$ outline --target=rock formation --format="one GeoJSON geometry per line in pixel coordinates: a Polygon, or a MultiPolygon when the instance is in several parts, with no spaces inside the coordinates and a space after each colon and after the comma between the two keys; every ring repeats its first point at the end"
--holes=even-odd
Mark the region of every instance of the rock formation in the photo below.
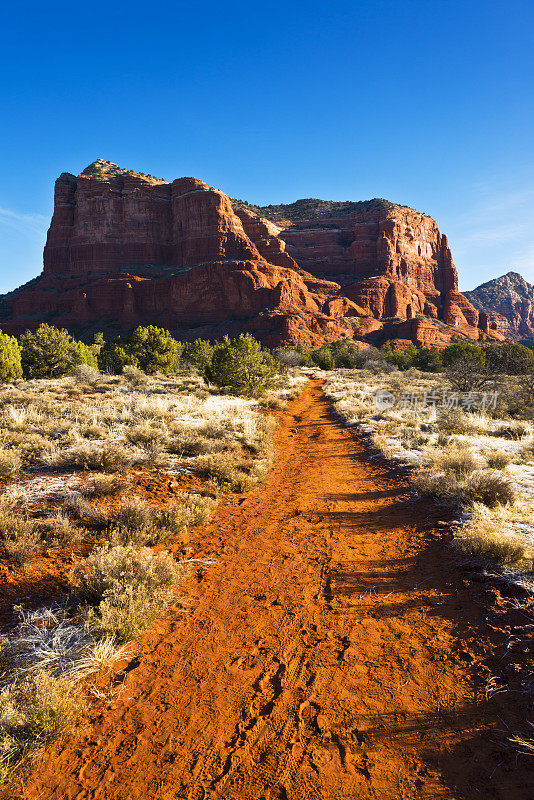
{"type": "Polygon", "coordinates": [[[342,337],[379,343],[392,338],[442,346],[453,337],[502,339],[486,314],[480,314],[458,290],[457,274],[446,239],[429,216],[382,200],[353,203],[331,203],[309,199],[289,205],[260,208],[230,198],[196,178],[181,178],[169,183],[98,159],[77,177],[65,172],[56,180],[54,212],[44,251],[43,275],[0,299],[0,326],[16,334],[45,321],[86,337],[101,329],[109,336],[148,322],[164,326],[183,338],[212,337],[248,330],[270,345],[285,343],[312,345],[342,337]]]}
{"type": "Polygon", "coordinates": [[[518,341],[534,339],[534,286],[530,284],[518,273],[511,271],[504,275],[487,282],[470,291],[464,293],[472,305],[481,312],[485,312],[493,318],[499,331],[507,337],[518,341]]]}

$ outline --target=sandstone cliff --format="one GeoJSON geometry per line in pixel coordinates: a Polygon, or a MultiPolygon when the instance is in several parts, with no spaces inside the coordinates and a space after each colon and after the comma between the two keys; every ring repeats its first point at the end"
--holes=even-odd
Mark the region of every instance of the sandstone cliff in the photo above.
{"type": "Polygon", "coordinates": [[[169,183],[98,159],[78,176],[64,173],[56,181],[54,211],[44,251],[43,275],[0,300],[0,325],[15,334],[44,320],[84,336],[103,329],[108,335],[148,323],[163,325],[185,339],[251,330],[267,344],[296,343],[311,345],[342,337],[378,342],[394,338],[441,346],[454,337],[501,338],[485,313],[480,314],[457,289],[457,274],[446,239],[429,216],[382,200],[354,203],[332,203],[307,199],[287,206],[254,207],[231,198],[196,178],[180,178],[169,183]]]}
{"type": "Polygon", "coordinates": [[[498,328],[506,337],[520,341],[534,338],[534,286],[530,284],[518,273],[511,271],[504,275],[487,282],[464,294],[472,304],[476,308],[489,314],[495,322],[498,328]]]}

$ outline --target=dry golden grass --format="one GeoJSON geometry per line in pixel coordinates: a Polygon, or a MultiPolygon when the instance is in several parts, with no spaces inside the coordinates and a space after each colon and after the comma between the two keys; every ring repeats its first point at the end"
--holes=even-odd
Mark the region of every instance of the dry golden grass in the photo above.
{"type": "Polygon", "coordinates": [[[81,600],[87,602],[86,617],[89,623],[104,633],[113,635],[117,641],[124,642],[134,638],[167,610],[174,596],[173,586],[179,578],[185,574],[183,568],[166,552],[155,553],[147,548],[139,548],[130,544],[111,546],[107,545],[95,551],[87,560],[73,569],[72,578],[81,600]]]}
{"type": "Polygon", "coordinates": [[[82,695],[78,684],[65,678],[56,678],[42,671],[0,691],[0,783],[5,783],[11,778],[14,769],[34,758],[38,751],[50,745],[55,739],[71,730],[76,716],[82,705],[82,695]]]}

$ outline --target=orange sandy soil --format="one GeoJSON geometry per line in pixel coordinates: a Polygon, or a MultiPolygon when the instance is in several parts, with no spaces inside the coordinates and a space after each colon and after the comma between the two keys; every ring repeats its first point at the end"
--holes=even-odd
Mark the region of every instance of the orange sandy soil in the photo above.
{"type": "MultiPolygon", "coordinates": [[[[10,625],[14,620],[13,606],[17,604],[36,607],[67,593],[70,588],[69,575],[74,564],[86,558],[103,537],[96,532],[90,531],[83,539],[53,550],[22,565],[8,559],[5,552],[0,552],[0,626],[10,625]]],[[[206,487],[200,479],[187,473],[173,475],[145,466],[140,466],[122,475],[129,488],[123,496],[102,498],[96,502],[105,507],[115,506],[134,495],[144,500],[150,505],[164,507],[176,492],[206,492],[206,487]]],[[[45,512],[56,512],[61,504],[56,500],[49,500],[32,506],[32,516],[38,520],[45,512]]],[[[8,486],[14,484],[12,480],[3,482],[0,486],[8,486]]],[[[173,550],[180,549],[173,545],[173,550]]],[[[85,478],[83,472],[80,477],[85,478]]]]}
{"type": "Polygon", "coordinates": [[[525,730],[525,699],[506,692],[485,697],[491,664],[498,665],[506,631],[488,623],[488,593],[498,605],[502,598],[483,583],[467,580],[464,568],[448,542],[436,508],[414,498],[406,483],[368,455],[365,443],[336,421],[316,381],[280,416],[277,463],[265,484],[246,496],[229,498],[219,509],[212,524],[191,534],[195,555],[215,558],[216,564],[190,578],[183,587],[184,607],[160,622],[137,643],[137,655],[114,679],[121,684],[106,701],[91,701],[74,735],[51,747],[26,778],[23,797],[33,800],[67,800],[87,798],[161,800],[218,798],[252,800],[460,798],[470,800],[479,797],[519,800],[534,797],[533,762],[502,747],[508,731],[525,730]]]}

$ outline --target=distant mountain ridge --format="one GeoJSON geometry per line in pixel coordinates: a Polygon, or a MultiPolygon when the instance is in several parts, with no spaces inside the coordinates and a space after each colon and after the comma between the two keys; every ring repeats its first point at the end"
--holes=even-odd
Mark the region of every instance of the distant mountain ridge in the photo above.
{"type": "Polygon", "coordinates": [[[507,337],[518,341],[532,339],[534,335],[534,286],[526,281],[520,274],[514,271],[510,271],[504,275],[484,283],[473,290],[462,292],[474,307],[489,314],[495,322],[499,330],[507,337]]]}

